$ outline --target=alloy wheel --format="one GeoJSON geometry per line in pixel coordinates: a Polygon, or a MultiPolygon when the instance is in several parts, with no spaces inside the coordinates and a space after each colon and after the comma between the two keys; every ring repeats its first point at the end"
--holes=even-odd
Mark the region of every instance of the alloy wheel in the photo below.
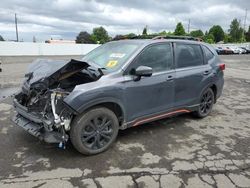
{"type": "Polygon", "coordinates": [[[206,115],[211,111],[213,104],[213,92],[212,94],[210,90],[208,90],[208,91],[204,93],[201,99],[200,108],[200,110],[201,114],[206,115]]]}
{"type": "Polygon", "coordinates": [[[93,150],[97,150],[102,148],[108,144],[111,141],[112,137],[114,131],[113,124],[112,120],[107,116],[103,115],[104,116],[99,116],[94,118],[89,121],[87,125],[83,127],[81,136],[82,134],[81,140],[84,145],[88,148],[93,150]]]}

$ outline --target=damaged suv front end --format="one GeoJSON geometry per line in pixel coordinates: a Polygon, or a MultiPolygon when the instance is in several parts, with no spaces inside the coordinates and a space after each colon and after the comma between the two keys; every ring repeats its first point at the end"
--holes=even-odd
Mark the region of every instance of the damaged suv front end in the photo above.
{"type": "Polygon", "coordinates": [[[84,84],[98,80],[103,74],[100,68],[94,67],[85,62],[71,59],[73,60],[67,61],[37,60],[30,65],[20,92],[14,96],[14,106],[17,113],[12,120],[19,126],[23,128],[31,134],[48,143],[59,143],[62,148],[67,141],[69,137],[67,133],[70,129],[70,125],[73,117],[76,113],[64,100],[74,89],[76,85],[84,84]]]}

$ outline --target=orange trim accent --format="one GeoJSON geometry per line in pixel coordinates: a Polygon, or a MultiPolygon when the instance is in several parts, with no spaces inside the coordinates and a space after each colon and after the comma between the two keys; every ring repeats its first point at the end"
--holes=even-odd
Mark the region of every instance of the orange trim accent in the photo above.
{"type": "Polygon", "coordinates": [[[178,110],[171,112],[170,112],[163,114],[148,118],[136,121],[134,125],[132,126],[138,126],[136,125],[142,124],[148,122],[152,120],[160,119],[174,114],[179,113],[188,113],[191,111],[184,109],[180,109],[182,110],[178,110]]]}

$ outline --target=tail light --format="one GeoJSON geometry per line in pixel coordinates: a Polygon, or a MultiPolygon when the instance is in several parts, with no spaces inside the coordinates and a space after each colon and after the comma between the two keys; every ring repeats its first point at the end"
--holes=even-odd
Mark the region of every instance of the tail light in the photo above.
{"type": "Polygon", "coordinates": [[[219,64],[219,68],[221,71],[225,70],[225,64],[219,64]]]}

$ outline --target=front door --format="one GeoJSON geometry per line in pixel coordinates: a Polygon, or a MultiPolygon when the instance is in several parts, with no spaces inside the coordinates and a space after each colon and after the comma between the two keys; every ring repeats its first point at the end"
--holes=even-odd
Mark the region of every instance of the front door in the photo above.
{"type": "Polygon", "coordinates": [[[147,47],[142,51],[128,67],[128,74],[124,76],[125,80],[124,87],[125,85],[125,95],[127,114],[127,120],[131,121],[137,118],[162,112],[166,111],[174,106],[174,84],[175,72],[173,68],[173,58],[172,47],[171,43],[161,43],[157,44],[154,44],[147,47]],[[134,75],[129,74],[130,70],[135,69],[140,66],[147,66],[153,68],[153,73],[151,77],[143,77],[138,81],[134,81],[134,75]]]}

